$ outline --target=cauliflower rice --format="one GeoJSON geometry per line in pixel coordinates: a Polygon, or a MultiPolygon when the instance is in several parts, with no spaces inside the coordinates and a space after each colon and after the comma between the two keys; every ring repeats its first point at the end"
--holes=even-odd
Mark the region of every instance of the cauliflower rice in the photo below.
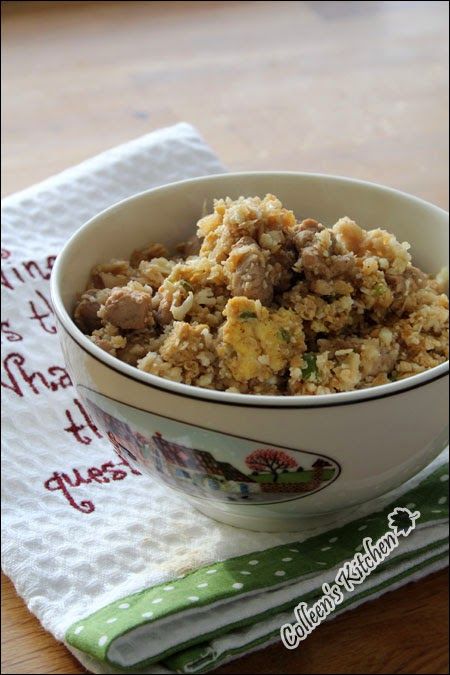
{"type": "Polygon", "coordinates": [[[275,196],[268,194],[263,198],[216,199],[213,212],[197,222],[197,235],[179,246],[172,256],[163,244],[153,243],[132,253],[130,260],[113,260],[93,268],[87,289],[79,298],[73,315],[78,326],[94,343],[117,358],[146,372],[182,383],[223,391],[268,395],[303,395],[336,393],[376,386],[411,376],[444,362],[448,357],[448,297],[443,293],[444,275],[433,278],[411,264],[410,246],[382,228],[366,231],[345,216],[329,229],[311,218],[298,222],[292,211],[285,209],[275,196]]]}

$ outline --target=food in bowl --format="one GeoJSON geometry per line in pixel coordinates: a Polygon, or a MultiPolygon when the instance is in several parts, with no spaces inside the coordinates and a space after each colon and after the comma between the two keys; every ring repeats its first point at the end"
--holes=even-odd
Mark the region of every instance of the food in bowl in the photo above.
{"type": "Polygon", "coordinates": [[[190,239],[204,203],[211,204],[216,196],[264,195],[274,193],[299,216],[313,215],[328,228],[346,213],[367,229],[381,226],[394,233],[399,241],[409,241],[414,247],[414,262],[427,273],[448,265],[448,214],[433,204],[389,188],[343,177],[281,172],[209,175],[156,188],[127,198],[95,216],[71,237],[55,262],[51,279],[52,299],[65,361],[80,402],[93,417],[98,431],[113,440],[136,469],[177,490],[191,504],[209,516],[232,525],[263,531],[296,531],[335,520],[337,512],[385,494],[409,479],[435,458],[448,441],[448,361],[413,376],[376,387],[322,395],[293,396],[241,394],[188,385],[145,372],[98,348],[75,324],[72,314],[94,266],[111,259],[130,258],[133,249],[143,249],[149,240],[165,243],[172,251],[180,240],[190,239]],[[258,503],[253,484],[259,480],[246,461],[255,450],[277,450],[295,459],[299,467],[278,468],[280,478],[264,477],[264,484],[277,486],[269,501],[258,503]],[[337,468],[330,479],[331,466],[326,466],[318,489],[299,491],[299,485],[313,487],[320,477],[307,475],[319,458],[337,468]],[[182,468],[193,454],[201,463],[182,468]],[[166,462],[159,463],[160,446],[166,448],[166,462]],[[292,471],[307,481],[295,481],[292,471]]]}
{"type": "Polygon", "coordinates": [[[444,275],[429,276],[412,264],[409,245],[383,229],[365,230],[346,216],[328,228],[310,217],[300,221],[270,193],[263,198],[216,199],[213,212],[199,219],[196,234],[170,254],[165,246],[156,242],[133,252],[129,260],[111,260],[93,267],[87,288],[78,299],[73,316],[79,328],[97,345],[119,359],[146,372],[181,383],[228,392],[269,395],[315,395],[357,390],[384,384],[416,374],[445,362],[448,357],[448,299],[443,291],[444,275]]]}

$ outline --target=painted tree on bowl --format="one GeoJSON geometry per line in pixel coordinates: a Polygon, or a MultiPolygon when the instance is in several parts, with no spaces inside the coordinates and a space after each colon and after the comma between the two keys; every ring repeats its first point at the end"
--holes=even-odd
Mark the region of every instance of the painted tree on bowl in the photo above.
{"type": "Polygon", "coordinates": [[[285,452],[277,449],[258,449],[249,454],[245,460],[246,464],[251,471],[259,473],[271,473],[273,482],[277,482],[279,474],[285,470],[294,469],[298,466],[297,461],[285,452]]]}

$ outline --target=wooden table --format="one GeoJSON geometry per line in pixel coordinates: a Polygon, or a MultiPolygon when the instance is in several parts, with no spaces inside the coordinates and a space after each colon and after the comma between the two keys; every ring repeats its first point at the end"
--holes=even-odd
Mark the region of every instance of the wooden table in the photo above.
{"type": "MultiPolygon", "coordinates": [[[[196,125],[229,168],[305,170],[341,174],[381,182],[416,194],[445,207],[447,202],[447,70],[446,63],[448,3],[438,2],[203,2],[3,2],[3,160],[2,193],[8,195],[105,149],[162,126],[184,119],[196,125]]],[[[222,673],[447,673],[447,579],[443,571],[346,614],[320,628],[293,654],[277,645],[218,669],[222,673]]],[[[29,614],[8,580],[2,579],[2,673],[83,673],[83,668],[40,627],[36,619],[29,614]]]]}

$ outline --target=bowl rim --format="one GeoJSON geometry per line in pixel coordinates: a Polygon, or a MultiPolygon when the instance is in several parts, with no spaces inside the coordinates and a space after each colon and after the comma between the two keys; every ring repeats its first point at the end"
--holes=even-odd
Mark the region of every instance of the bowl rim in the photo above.
{"type": "Polygon", "coordinates": [[[62,273],[71,248],[82,232],[92,228],[106,216],[149,194],[168,191],[179,186],[188,186],[196,183],[213,182],[229,178],[268,176],[302,177],[332,180],[338,183],[354,184],[378,191],[390,193],[421,205],[436,212],[440,215],[448,218],[448,212],[431,203],[402,191],[375,183],[349,177],[318,173],[286,171],[248,171],[215,174],[177,181],[139,192],[115,203],[99,212],[78,228],[66,242],[56,259],[50,279],[52,305],[60,326],[82,350],[106,367],[134,381],[152,388],[184,398],[200,400],[210,403],[257,408],[316,408],[361,403],[397,395],[427,385],[448,375],[449,360],[423,372],[398,381],[363,389],[329,394],[309,395],[273,395],[245,394],[208,389],[177,382],[139,370],[109,354],[96,345],[78,328],[63,304],[60,290],[62,273]]]}

